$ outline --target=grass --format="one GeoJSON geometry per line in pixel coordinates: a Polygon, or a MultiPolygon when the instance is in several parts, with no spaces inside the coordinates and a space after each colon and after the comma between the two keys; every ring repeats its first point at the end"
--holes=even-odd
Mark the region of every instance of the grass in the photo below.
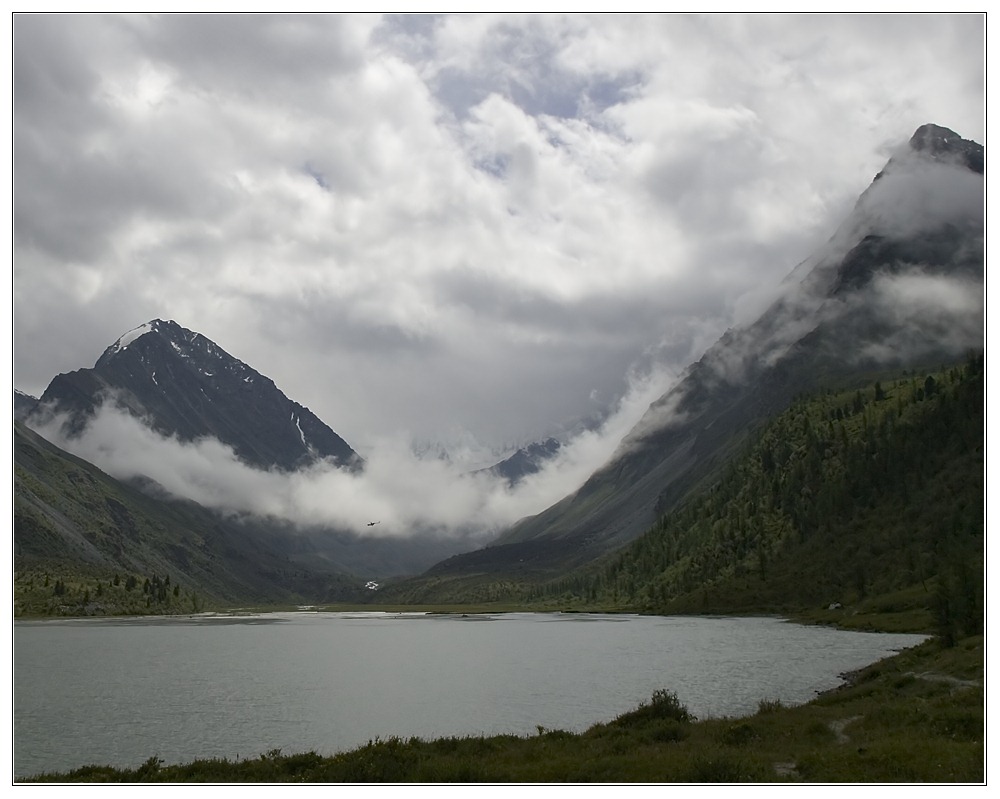
{"type": "Polygon", "coordinates": [[[772,782],[841,783],[917,782],[980,783],[984,782],[984,637],[977,636],[945,649],[935,639],[857,672],[848,684],[805,705],[791,707],[763,698],[754,716],[695,720],[669,690],[657,691],[648,703],[579,734],[538,728],[538,735],[419,739],[376,739],[354,750],[327,756],[312,752],[285,755],[277,750],[244,760],[210,759],[182,765],[164,765],[155,755],[135,769],[89,766],[64,774],[42,774],[29,782],[221,782],[430,783],[515,782],[560,783],[593,782],[712,783],[772,782]]]}

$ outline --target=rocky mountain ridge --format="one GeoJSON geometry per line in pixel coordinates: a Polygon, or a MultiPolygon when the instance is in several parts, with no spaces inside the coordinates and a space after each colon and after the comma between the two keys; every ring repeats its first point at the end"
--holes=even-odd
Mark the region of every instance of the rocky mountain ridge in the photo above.
{"type": "Polygon", "coordinates": [[[339,468],[358,469],[364,465],[359,455],[339,436],[307,408],[285,396],[271,380],[233,356],[206,337],[172,322],[155,319],[130,331],[109,346],[91,369],[81,369],[54,377],[28,420],[39,424],[45,415],[65,414],[64,430],[71,435],[78,434],[106,402],[145,420],[158,433],[188,441],[210,436],[231,447],[242,461],[259,469],[295,470],[321,459],[331,459],[339,468]]]}

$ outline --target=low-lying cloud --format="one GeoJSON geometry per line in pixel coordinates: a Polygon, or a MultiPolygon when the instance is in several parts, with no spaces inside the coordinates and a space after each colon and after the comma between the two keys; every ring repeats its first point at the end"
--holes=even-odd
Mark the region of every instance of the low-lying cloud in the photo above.
{"type": "Polygon", "coordinates": [[[912,360],[930,353],[945,351],[958,355],[983,346],[985,325],[985,296],[983,283],[970,277],[962,278],[918,271],[898,275],[880,275],[875,279],[869,300],[875,313],[890,325],[891,335],[866,343],[863,354],[876,360],[912,360]]]}
{"type": "Polygon", "coordinates": [[[164,436],[111,401],[105,402],[80,434],[72,436],[64,432],[65,418],[58,415],[34,426],[39,433],[76,456],[84,458],[117,479],[148,478],[171,496],[188,499],[227,515],[277,519],[304,529],[327,527],[368,536],[405,538],[424,535],[458,539],[481,545],[518,519],[541,511],[581,485],[589,475],[610,457],[615,447],[649,404],[669,386],[670,375],[652,373],[633,376],[630,389],[612,414],[598,427],[577,432],[542,469],[511,486],[501,477],[469,468],[462,460],[415,454],[412,441],[400,436],[380,439],[366,452],[363,472],[349,472],[324,461],[295,472],[254,469],[238,459],[233,450],[212,437],[183,442],[174,436],[164,436]]]}

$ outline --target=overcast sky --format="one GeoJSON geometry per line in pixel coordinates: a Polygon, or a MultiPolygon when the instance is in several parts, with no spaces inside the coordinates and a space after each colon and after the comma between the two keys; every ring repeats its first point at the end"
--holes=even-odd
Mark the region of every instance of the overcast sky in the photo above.
{"type": "Polygon", "coordinates": [[[922,123],[933,122],[984,143],[984,21],[982,16],[573,16],[15,16],[14,21],[14,385],[38,397],[55,374],[91,365],[122,333],[156,317],[202,333],[274,381],[291,398],[309,407],[365,457],[385,438],[420,448],[434,442],[481,457],[617,413],[623,432],[678,373],[731,326],[754,319],[782,278],[830,236],[892,152],[922,123]]]}

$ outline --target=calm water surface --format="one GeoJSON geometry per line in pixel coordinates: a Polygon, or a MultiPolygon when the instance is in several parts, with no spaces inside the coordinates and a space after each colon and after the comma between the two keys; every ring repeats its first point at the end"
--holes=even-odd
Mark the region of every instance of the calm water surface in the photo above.
{"type": "Polygon", "coordinates": [[[441,615],[307,612],[234,617],[50,620],[14,624],[14,775],[68,770],[87,764],[137,766],[155,754],[168,763],[188,762],[200,757],[254,757],[276,747],[287,753],[312,750],[324,754],[354,748],[376,737],[435,737],[503,733],[534,734],[539,726],[578,732],[629,710],[661,688],[672,690],[699,717],[753,714],[761,698],[799,704],[840,683],[838,675],[923,641],[925,636],[854,633],[797,625],[770,618],[708,618],[559,614],[441,615]]]}

